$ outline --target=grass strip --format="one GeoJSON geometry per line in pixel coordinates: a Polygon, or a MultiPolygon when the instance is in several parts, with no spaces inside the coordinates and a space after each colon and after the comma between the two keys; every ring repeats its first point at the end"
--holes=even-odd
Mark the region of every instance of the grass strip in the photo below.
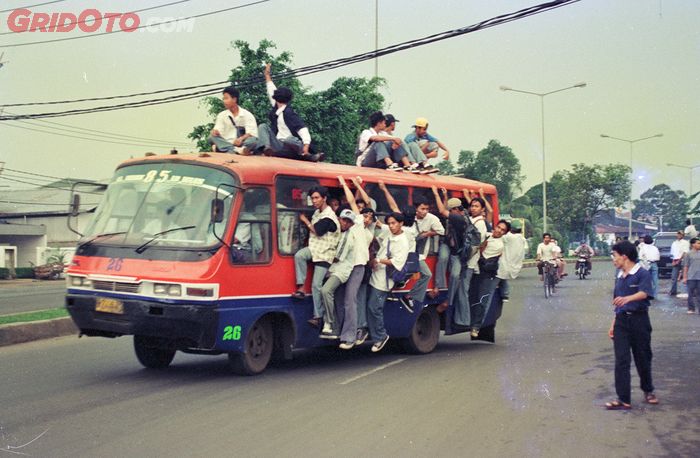
{"type": "Polygon", "coordinates": [[[68,316],[68,311],[63,307],[58,307],[58,308],[29,312],[5,315],[0,315],[0,325],[4,325],[8,324],[46,320],[68,316]]]}

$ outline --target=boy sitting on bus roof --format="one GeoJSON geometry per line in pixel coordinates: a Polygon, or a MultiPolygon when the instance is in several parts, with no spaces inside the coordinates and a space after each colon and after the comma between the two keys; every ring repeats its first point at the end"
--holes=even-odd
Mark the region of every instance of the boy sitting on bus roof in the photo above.
{"type": "Polygon", "coordinates": [[[217,115],[214,127],[208,140],[218,152],[235,152],[244,155],[248,155],[255,150],[257,143],[258,128],[256,120],[252,113],[238,105],[240,94],[236,87],[230,86],[223,90],[223,103],[226,109],[217,115]]]}
{"type": "Polygon", "coordinates": [[[371,114],[369,120],[369,128],[364,130],[360,135],[356,155],[356,166],[363,167],[382,168],[392,171],[401,171],[404,169],[410,169],[411,164],[408,158],[408,153],[402,146],[402,140],[398,137],[391,136],[383,132],[386,127],[386,119],[382,112],[378,111],[371,114]]]}
{"type": "Polygon", "coordinates": [[[320,153],[310,154],[311,136],[303,121],[290,105],[294,94],[289,88],[283,87],[277,88],[271,78],[270,71],[270,64],[267,64],[264,71],[267,92],[272,108],[268,114],[269,124],[260,124],[259,132],[258,150],[268,156],[272,156],[317,162],[323,159],[323,155],[320,153]]]}
{"type": "MultiPolygon", "coordinates": [[[[400,148],[407,152],[407,157],[410,163],[410,167],[407,170],[413,173],[420,173],[425,174],[436,173],[439,171],[427,162],[427,158],[421,149],[417,147],[412,148],[404,141],[402,141],[400,148]]],[[[396,122],[400,122],[391,114],[387,114],[385,117],[385,129],[380,133],[393,136],[396,126],[396,122]]],[[[387,146],[391,146],[389,143],[387,146]]]]}
{"type": "Polygon", "coordinates": [[[424,155],[426,159],[437,158],[439,149],[444,150],[443,160],[449,160],[449,151],[445,145],[435,137],[427,132],[429,123],[426,118],[419,117],[413,126],[414,132],[409,133],[404,139],[413,157],[418,158],[424,155]]]}

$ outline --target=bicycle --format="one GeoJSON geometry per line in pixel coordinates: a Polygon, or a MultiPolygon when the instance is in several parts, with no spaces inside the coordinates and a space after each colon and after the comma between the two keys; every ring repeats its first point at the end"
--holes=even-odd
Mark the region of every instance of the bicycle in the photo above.
{"type": "Polygon", "coordinates": [[[557,264],[553,261],[543,261],[543,279],[545,298],[548,298],[554,294],[556,289],[556,285],[558,281],[558,268],[557,264]]]}

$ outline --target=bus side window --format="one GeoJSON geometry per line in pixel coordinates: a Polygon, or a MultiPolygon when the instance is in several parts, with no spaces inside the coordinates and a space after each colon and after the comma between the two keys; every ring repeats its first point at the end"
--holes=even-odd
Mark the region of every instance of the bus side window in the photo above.
{"type": "Polygon", "coordinates": [[[252,264],[269,262],[271,257],[271,211],[269,190],[265,188],[248,188],[243,195],[243,203],[238,216],[232,247],[232,261],[237,264],[252,264]]]}
{"type": "Polygon", "coordinates": [[[275,190],[276,196],[277,226],[278,240],[278,250],[281,255],[294,255],[297,251],[305,246],[308,235],[308,229],[299,220],[299,214],[303,212],[310,218],[314,210],[309,197],[309,191],[312,187],[320,185],[317,179],[294,177],[277,177],[275,190]]]}

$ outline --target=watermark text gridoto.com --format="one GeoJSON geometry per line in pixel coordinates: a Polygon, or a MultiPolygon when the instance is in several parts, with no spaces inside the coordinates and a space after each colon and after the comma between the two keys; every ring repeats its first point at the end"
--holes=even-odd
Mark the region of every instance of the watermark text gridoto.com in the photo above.
{"type": "Polygon", "coordinates": [[[9,30],[16,33],[27,32],[62,33],[77,31],[88,33],[133,32],[137,30],[151,32],[192,32],[194,24],[194,18],[185,19],[170,17],[157,18],[151,17],[145,20],[135,13],[101,12],[96,9],[86,9],[79,13],[65,12],[55,12],[51,13],[35,12],[25,8],[20,8],[12,11],[7,18],[7,25],[9,30]]]}

